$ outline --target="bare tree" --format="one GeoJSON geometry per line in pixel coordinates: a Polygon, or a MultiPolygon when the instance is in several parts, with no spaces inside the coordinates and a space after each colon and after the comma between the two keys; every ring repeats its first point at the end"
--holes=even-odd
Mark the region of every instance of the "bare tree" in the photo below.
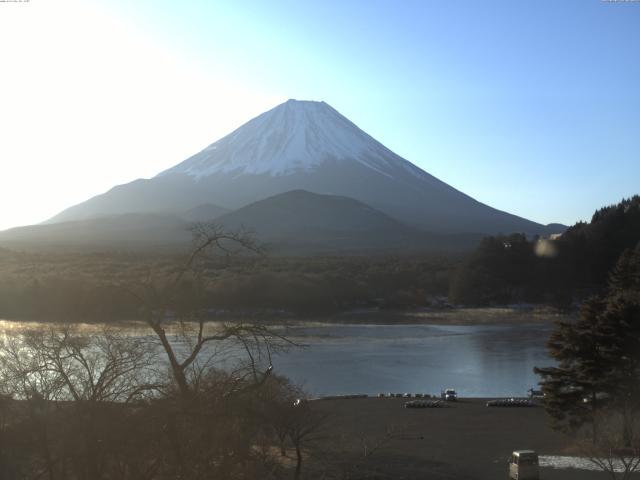
{"type": "Polygon", "coordinates": [[[130,402],[155,394],[164,382],[160,382],[156,370],[155,348],[143,339],[124,335],[108,329],[87,336],[76,328],[65,327],[26,331],[4,338],[0,344],[0,383],[4,392],[20,401],[11,423],[15,430],[13,438],[27,435],[25,448],[33,449],[34,456],[26,462],[28,471],[20,475],[25,477],[57,479],[94,479],[107,478],[120,452],[121,460],[129,455],[121,446],[128,438],[129,431],[125,420],[132,411],[126,408],[130,402]]]}
{"type": "Polygon", "coordinates": [[[107,327],[99,334],[85,335],[72,326],[39,330],[29,330],[7,338],[0,342],[0,372],[4,393],[25,400],[36,394],[47,401],[106,402],[128,402],[161,387],[156,368],[156,356],[153,346],[143,338],[129,337],[107,327]]]}
{"type": "Polygon", "coordinates": [[[296,456],[296,462],[294,474],[294,479],[299,480],[302,470],[304,456],[304,452],[310,448],[314,442],[318,440],[319,433],[326,424],[328,416],[309,407],[308,401],[298,401],[292,405],[291,410],[287,424],[287,430],[288,436],[295,450],[296,456]]]}
{"type": "Polygon", "coordinates": [[[599,427],[599,433],[596,442],[587,435],[581,443],[580,447],[583,454],[595,465],[613,480],[628,480],[636,472],[640,472],[640,441],[630,441],[625,432],[633,429],[634,425],[625,425],[625,423],[634,420],[623,412],[609,410],[600,414],[598,419],[599,427]]]}
{"type": "MultiPolygon", "coordinates": [[[[284,468],[273,455],[259,455],[258,447],[273,445],[275,441],[265,435],[264,418],[255,413],[261,408],[257,396],[271,376],[273,353],[293,345],[279,329],[265,325],[240,321],[208,322],[207,282],[211,275],[212,255],[232,256],[240,252],[261,253],[259,249],[246,234],[228,233],[214,225],[199,225],[194,231],[194,246],[184,262],[160,274],[151,270],[144,281],[117,285],[135,298],[143,319],[153,334],[128,336],[123,330],[105,329],[97,334],[84,334],[81,329],[67,326],[36,331],[21,331],[0,341],[0,392],[21,400],[18,414],[11,422],[11,443],[26,453],[21,473],[14,478],[89,480],[119,478],[124,480],[234,478],[275,478],[284,468]]],[[[304,452],[310,434],[300,416],[300,421],[287,431],[299,454],[298,477],[304,452]]]]}
{"type": "Polygon", "coordinates": [[[253,468],[264,478],[274,473],[257,457],[256,436],[261,430],[260,420],[252,413],[257,409],[253,397],[272,375],[272,354],[293,345],[278,329],[263,324],[241,321],[209,322],[207,286],[215,272],[211,268],[221,259],[243,254],[262,255],[262,250],[246,232],[229,232],[215,224],[200,224],[193,228],[193,246],[186,258],[167,273],[149,271],[145,281],[117,285],[136,299],[142,318],[152,331],[169,371],[175,389],[154,406],[162,423],[163,451],[166,473],[171,478],[231,478],[244,475],[253,468]]]}
{"type": "Polygon", "coordinates": [[[271,358],[272,353],[293,344],[275,330],[264,325],[239,321],[207,324],[205,294],[207,262],[213,255],[223,255],[228,257],[245,253],[262,255],[262,249],[247,232],[231,232],[216,224],[196,224],[193,228],[193,246],[183,263],[161,282],[149,275],[147,280],[136,285],[118,285],[136,298],[141,308],[143,319],[155,334],[167,359],[171,373],[180,394],[185,398],[192,396],[199,386],[202,374],[209,369],[217,366],[215,355],[203,353],[206,349],[216,351],[224,345],[234,344],[240,350],[245,361],[243,372],[238,371],[236,386],[241,384],[246,388],[246,379],[251,378],[256,385],[264,381],[272,371],[271,358]],[[172,343],[168,329],[174,327],[176,341],[172,343]]]}

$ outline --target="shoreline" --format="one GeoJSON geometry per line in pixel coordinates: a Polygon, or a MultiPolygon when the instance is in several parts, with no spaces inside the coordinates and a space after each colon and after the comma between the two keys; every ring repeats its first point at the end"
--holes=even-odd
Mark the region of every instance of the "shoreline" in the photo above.
{"type": "Polygon", "coordinates": [[[499,307],[460,307],[445,309],[422,309],[389,311],[345,312],[332,317],[325,323],[364,323],[388,325],[409,325],[413,324],[454,325],[508,325],[543,323],[552,323],[558,320],[572,318],[574,314],[568,313],[561,313],[549,307],[543,306],[528,307],[524,308],[520,307],[503,306],[499,307]],[[345,318],[349,322],[344,322],[345,318]]]}
{"type": "MultiPolygon", "coordinates": [[[[497,307],[459,307],[439,309],[383,310],[378,309],[354,310],[322,315],[297,315],[289,313],[279,313],[267,312],[263,314],[256,312],[248,314],[230,312],[208,317],[204,322],[208,324],[241,322],[252,323],[261,323],[274,326],[315,324],[316,325],[379,325],[383,326],[420,325],[465,325],[469,326],[498,325],[551,324],[557,321],[575,319],[576,312],[561,313],[551,307],[543,306],[522,307],[501,306],[497,307]]],[[[90,329],[100,327],[147,328],[144,321],[134,319],[109,322],[101,321],[54,321],[26,319],[0,319],[0,329],[28,328],[30,325],[34,328],[66,325],[90,329]]],[[[166,325],[176,324],[176,319],[166,319],[166,325]]]]}

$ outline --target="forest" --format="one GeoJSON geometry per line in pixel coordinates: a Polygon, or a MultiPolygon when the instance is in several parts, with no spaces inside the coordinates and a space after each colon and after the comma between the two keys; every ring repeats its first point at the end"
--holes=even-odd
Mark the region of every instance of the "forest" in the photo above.
{"type": "Polygon", "coordinates": [[[580,222],[569,228],[558,238],[552,240],[536,238],[530,239],[523,235],[518,234],[485,238],[474,252],[462,261],[451,278],[449,297],[452,302],[464,304],[506,304],[519,302],[546,303],[566,309],[575,308],[586,298],[601,291],[607,284],[609,273],[626,249],[640,249],[640,196],[636,195],[617,204],[599,209],[594,213],[590,222],[580,222]]]}
{"type": "MultiPolygon", "coordinates": [[[[389,308],[413,308],[425,306],[447,295],[452,268],[461,260],[457,256],[365,257],[299,257],[287,258],[252,254],[232,257],[216,256],[207,259],[200,278],[206,292],[203,301],[212,314],[239,313],[247,315],[288,314],[314,315],[335,313],[350,309],[370,307],[389,308]]],[[[105,322],[136,319],[139,314],[136,304],[122,287],[148,281],[161,282],[181,265],[182,256],[135,255],[126,253],[102,253],[77,255],[0,251],[0,318],[48,321],[66,321],[105,322]]]]}
{"type": "MultiPolygon", "coordinates": [[[[590,222],[579,222],[556,239],[529,238],[521,234],[485,238],[474,251],[467,253],[430,254],[401,256],[283,257],[252,251],[237,255],[216,255],[208,257],[198,277],[201,304],[212,316],[229,315],[323,315],[364,308],[393,309],[437,308],[451,305],[468,306],[504,305],[518,303],[547,304],[564,310],[575,309],[585,299],[606,285],[608,273],[624,250],[638,248],[640,241],[640,197],[636,196],[595,212],[590,222]]],[[[127,287],[146,282],[162,282],[180,267],[183,256],[179,254],[133,253],[124,252],[58,253],[0,249],[0,318],[63,322],[69,321],[104,322],[139,319],[139,307],[127,292],[127,287]]],[[[189,298],[189,286],[184,286],[185,299],[189,298]]]]}

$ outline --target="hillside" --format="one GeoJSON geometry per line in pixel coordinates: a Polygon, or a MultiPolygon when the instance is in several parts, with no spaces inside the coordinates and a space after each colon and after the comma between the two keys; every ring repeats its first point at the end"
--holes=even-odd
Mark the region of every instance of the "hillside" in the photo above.
{"type": "Polygon", "coordinates": [[[188,230],[191,223],[177,216],[145,213],[130,213],[83,220],[19,227],[0,232],[0,245],[18,249],[31,248],[54,248],[71,249],[76,248],[104,250],[120,249],[125,250],[158,249],[171,249],[186,246],[192,237],[188,230]]]}
{"type": "Polygon", "coordinates": [[[300,189],[273,196],[225,214],[222,208],[207,204],[177,215],[165,215],[145,213],[114,215],[89,219],[16,228],[0,233],[0,244],[14,248],[78,248],[100,250],[127,250],[138,251],[147,249],[177,251],[188,248],[191,240],[190,228],[197,222],[212,222],[222,225],[229,231],[247,231],[272,254],[284,255],[319,254],[375,254],[396,253],[409,254],[428,251],[458,251],[472,249],[480,239],[479,235],[470,234],[450,235],[431,234],[404,225],[389,216],[353,199],[339,196],[314,194],[300,189]]]}

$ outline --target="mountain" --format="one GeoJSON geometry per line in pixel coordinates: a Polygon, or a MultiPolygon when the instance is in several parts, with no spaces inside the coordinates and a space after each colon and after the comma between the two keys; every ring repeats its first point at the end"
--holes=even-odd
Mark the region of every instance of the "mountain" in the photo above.
{"type": "MultiPolygon", "coordinates": [[[[327,254],[346,253],[351,254],[416,252],[428,250],[451,251],[474,248],[481,238],[476,235],[443,235],[428,233],[405,225],[383,213],[356,200],[347,197],[317,194],[300,190],[280,194],[258,201],[232,212],[217,216],[213,221],[232,231],[249,231],[259,244],[266,246],[271,254],[327,254]]],[[[210,220],[210,213],[220,212],[219,208],[211,205],[203,205],[180,216],[143,213],[133,213],[73,221],[14,228],[0,233],[0,243],[10,247],[33,248],[67,248],[139,250],[155,249],[170,250],[187,247],[192,237],[189,229],[195,222],[210,220]],[[200,218],[189,221],[184,218],[189,215],[200,218]]]]}
{"type": "Polygon", "coordinates": [[[339,252],[362,253],[366,251],[386,252],[429,249],[436,246],[454,248],[473,247],[479,238],[466,238],[466,243],[458,241],[452,242],[437,235],[426,233],[406,226],[385,214],[354,199],[341,196],[316,194],[302,190],[296,190],[269,197],[217,218],[216,222],[222,224],[227,229],[236,231],[243,229],[251,231],[259,241],[267,243],[271,251],[293,253],[334,253],[339,252]]]}
{"type": "Polygon", "coordinates": [[[202,204],[213,204],[236,210],[251,203],[285,192],[301,189],[316,193],[349,197],[366,204],[407,225],[433,232],[448,233],[471,232],[489,234],[502,232],[553,233],[547,227],[493,208],[479,202],[441,181],[389,150],[327,104],[323,102],[290,100],[258,116],[190,158],[150,179],[141,179],[119,186],[60,213],[47,222],[54,223],[128,213],[179,214],[202,204]]]}
{"type": "Polygon", "coordinates": [[[185,220],[193,222],[204,222],[211,221],[230,211],[231,210],[212,204],[204,204],[191,208],[186,211],[179,214],[179,217],[185,220]]]}
{"type": "Polygon", "coordinates": [[[219,217],[216,221],[230,229],[237,229],[244,226],[250,228],[260,235],[270,237],[290,236],[296,234],[323,234],[327,232],[384,232],[391,231],[404,232],[407,228],[396,220],[356,200],[341,196],[316,194],[302,190],[296,190],[266,198],[219,217]]]}
{"type": "Polygon", "coordinates": [[[88,219],[19,227],[0,232],[1,245],[15,248],[44,247],[82,247],[133,250],[143,248],[173,248],[186,245],[192,238],[189,229],[191,223],[174,215],[139,213],[120,214],[88,219]]]}

